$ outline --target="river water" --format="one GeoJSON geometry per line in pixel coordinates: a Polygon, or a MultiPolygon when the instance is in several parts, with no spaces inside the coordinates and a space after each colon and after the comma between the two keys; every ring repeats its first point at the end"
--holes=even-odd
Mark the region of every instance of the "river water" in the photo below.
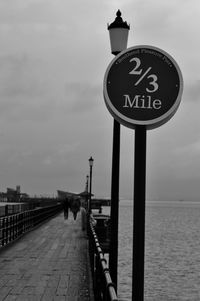
{"type": "MultiPolygon", "coordinates": [[[[149,203],[146,207],[145,256],[145,301],[200,301],[200,203],[184,202],[157,203],[149,203]]],[[[132,202],[128,201],[120,201],[119,228],[119,259],[118,294],[121,301],[130,301],[132,293],[132,251],[133,213],[132,202]]]]}

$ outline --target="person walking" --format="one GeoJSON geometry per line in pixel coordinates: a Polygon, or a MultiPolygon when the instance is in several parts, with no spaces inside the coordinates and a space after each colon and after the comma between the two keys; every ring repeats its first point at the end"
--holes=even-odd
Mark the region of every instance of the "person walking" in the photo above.
{"type": "Polygon", "coordinates": [[[71,207],[72,208],[70,208],[73,214],[74,220],[76,220],[78,212],[80,211],[80,204],[81,206],[80,200],[79,198],[75,198],[72,200],[71,207]]]}
{"type": "Polygon", "coordinates": [[[64,208],[64,218],[67,219],[68,219],[69,208],[70,206],[69,201],[70,200],[66,199],[65,198],[63,206],[64,208]]]}

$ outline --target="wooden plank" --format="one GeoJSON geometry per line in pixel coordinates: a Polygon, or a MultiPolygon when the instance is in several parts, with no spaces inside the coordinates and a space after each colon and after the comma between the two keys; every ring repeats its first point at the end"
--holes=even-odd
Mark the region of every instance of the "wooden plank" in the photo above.
{"type": "Polygon", "coordinates": [[[21,300],[40,300],[44,301],[56,300],[60,301],[65,300],[81,300],[86,301],[88,300],[93,301],[93,293],[91,290],[92,284],[89,267],[90,266],[88,254],[88,245],[86,233],[81,230],[81,219],[79,214],[75,222],[71,214],[66,221],[62,213],[58,216],[53,218],[47,223],[25,235],[15,243],[1,251],[0,262],[0,300],[21,300]]]}

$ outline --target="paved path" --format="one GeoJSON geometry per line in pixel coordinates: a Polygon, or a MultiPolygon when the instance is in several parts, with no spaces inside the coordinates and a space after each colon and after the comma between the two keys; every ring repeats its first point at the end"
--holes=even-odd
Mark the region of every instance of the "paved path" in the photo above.
{"type": "Polygon", "coordinates": [[[76,221],[73,220],[70,212],[69,219],[65,221],[62,213],[38,228],[28,233],[12,245],[0,252],[0,300],[11,301],[11,300],[24,301],[34,300],[49,301],[53,300],[58,301],[86,301],[93,300],[92,291],[91,278],[89,266],[88,249],[88,243],[86,235],[81,229],[81,219],[79,214],[76,221]]]}

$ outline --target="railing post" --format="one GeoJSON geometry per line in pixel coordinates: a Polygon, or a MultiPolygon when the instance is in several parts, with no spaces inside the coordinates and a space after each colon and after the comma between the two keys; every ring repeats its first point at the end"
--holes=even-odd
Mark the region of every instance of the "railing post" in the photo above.
{"type": "Polygon", "coordinates": [[[5,236],[6,245],[8,242],[8,217],[6,217],[5,220],[5,230],[6,236],[5,234],[6,238],[5,236]]]}
{"type": "Polygon", "coordinates": [[[95,301],[100,301],[102,300],[101,293],[102,290],[101,289],[102,284],[101,281],[102,283],[101,278],[101,269],[100,262],[98,254],[96,256],[96,275],[95,279],[96,277],[95,290],[95,301]]]}
{"type": "Polygon", "coordinates": [[[2,223],[2,246],[4,246],[5,242],[5,218],[3,218],[2,223]]]}
{"type": "Polygon", "coordinates": [[[8,205],[5,205],[5,216],[9,215],[8,214],[8,205]]]}

